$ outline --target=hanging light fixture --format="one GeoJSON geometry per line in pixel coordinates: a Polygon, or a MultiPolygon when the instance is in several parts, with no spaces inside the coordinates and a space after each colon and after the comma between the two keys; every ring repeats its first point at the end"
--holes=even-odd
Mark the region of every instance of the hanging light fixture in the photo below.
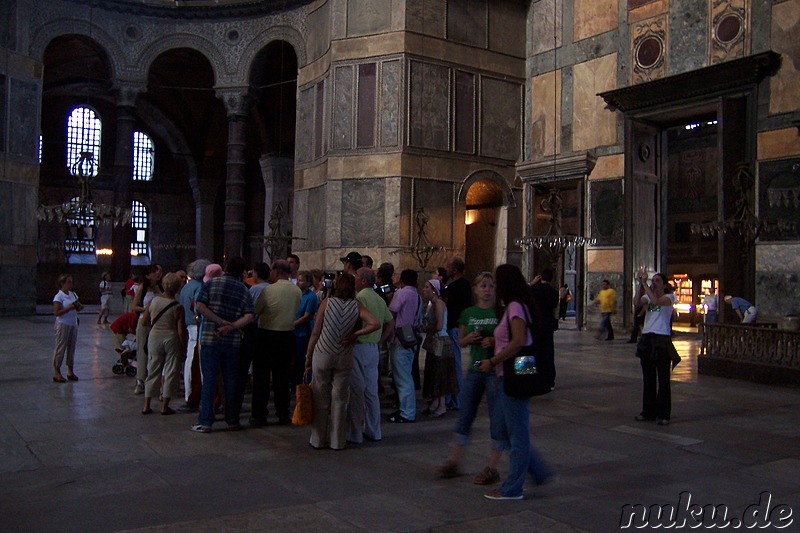
{"type": "Polygon", "coordinates": [[[82,151],[79,158],[70,168],[71,175],[79,180],[80,192],[78,198],[56,205],[40,205],[38,209],[38,220],[49,222],[59,222],[82,221],[85,225],[106,224],[111,224],[115,227],[128,224],[132,215],[131,209],[100,203],[95,203],[92,198],[91,181],[94,176],[95,163],[92,151],[82,151]]]}

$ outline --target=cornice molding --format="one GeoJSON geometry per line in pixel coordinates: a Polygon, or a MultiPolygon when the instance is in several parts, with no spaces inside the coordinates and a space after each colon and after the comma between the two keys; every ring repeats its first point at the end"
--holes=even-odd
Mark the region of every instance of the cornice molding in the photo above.
{"type": "Polygon", "coordinates": [[[520,163],[517,167],[517,172],[523,182],[534,185],[544,183],[574,179],[583,179],[590,174],[594,167],[597,159],[590,151],[576,155],[559,157],[532,162],[528,161],[520,163]]]}
{"type": "Polygon", "coordinates": [[[781,55],[773,51],[769,51],[751,56],[718,64],[647,82],[597,94],[603,98],[610,108],[625,112],[637,111],[680,100],[687,100],[725,92],[749,85],[760,83],[764,78],[778,71],[781,61],[781,55]]]}
{"type": "Polygon", "coordinates": [[[269,15],[278,12],[297,8],[311,3],[316,0],[233,0],[221,4],[198,1],[191,2],[180,0],[172,2],[164,2],[157,6],[154,2],[148,4],[127,0],[63,0],[69,3],[84,5],[108,11],[140,16],[173,19],[200,20],[217,20],[233,18],[245,18],[269,15]]]}

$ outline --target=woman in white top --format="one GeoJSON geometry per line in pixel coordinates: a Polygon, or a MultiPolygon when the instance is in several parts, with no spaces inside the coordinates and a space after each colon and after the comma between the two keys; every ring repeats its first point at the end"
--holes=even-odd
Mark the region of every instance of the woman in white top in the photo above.
{"type": "Polygon", "coordinates": [[[97,324],[106,323],[104,324],[109,324],[108,318],[110,311],[110,303],[112,294],[111,277],[110,272],[104,272],[99,285],[100,301],[100,311],[97,320],[97,324]]]}
{"type": "Polygon", "coordinates": [[[646,272],[641,272],[637,275],[638,287],[634,302],[646,308],[645,320],[642,335],[637,346],[636,356],[640,358],[643,378],[643,405],[641,413],[635,417],[637,421],[657,421],[657,425],[668,425],[671,417],[670,370],[681,360],[671,341],[671,320],[675,299],[672,289],[666,277],[660,273],[655,273],[648,287],[646,272]]]}
{"type": "Polygon", "coordinates": [[[74,373],[73,369],[78,325],[77,314],[84,306],[79,302],[77,294],[72,291],[73,285],[72,275],[67,274],[61,274],[58,279],[59,290],[53,299],[53,308],[56,319],[55,326],[55,348],[53,358],[53,365],[54,369],[53,382],[62,383],[68,381],[78,381],[78,377],[74,373]],[[62,376],[61,369],[65,354],[67,361],[67,377],[62,376]]]}

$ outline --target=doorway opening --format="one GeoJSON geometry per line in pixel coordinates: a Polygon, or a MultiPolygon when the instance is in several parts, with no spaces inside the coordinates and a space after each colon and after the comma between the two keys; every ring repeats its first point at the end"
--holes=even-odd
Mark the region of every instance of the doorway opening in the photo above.
{"type": "Polygon", "coordinates": [[[483,178],[473,182],[467,189],[465,223],[466,228],[465,249],[465,261],[468,279],[472,279],[477,272],[493,271],[498,262],[497,251],[499,239],[501,209],[504,204],[504,192],[498,184],[492,179],[483,178]]]}

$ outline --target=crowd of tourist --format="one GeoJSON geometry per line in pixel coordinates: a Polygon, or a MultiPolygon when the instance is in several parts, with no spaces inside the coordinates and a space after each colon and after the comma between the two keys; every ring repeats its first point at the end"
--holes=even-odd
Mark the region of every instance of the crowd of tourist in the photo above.
{"type": "MultiPolygon", "coordinates": [[[[527,476],[539,485],[552,480],[553,472],[530,441],[529,402],[504,391],[504,363],[527,346],[536,345],[539,370],[550,377],[549,390],[555,389],[554,336],[568,289],[552,287],[553,273],[547,269],[529,285],[516,265],[499,265],[494,273],[481,271],[469,284],[463,259],[454,256],[424,281],[414,269],[397,270],[388,262],[373,270],[372,259],[353,251],[341,259],[343,268],[335,274],[300,269],[300,259],[295,255],[247,268],[242,257],[231,257],[225,267],[200,258],[183,270],[164,274],[161,265],[149,265],[125,287],[126,311],[111,326],[122,367],[133,373],[133,352],[136,360],[134,394],[143,394],[142,415],[153,414],[152,399],[159,398],[161,415],[198,412],[192,432],[211,433],[221,413],[229,431],[241,430],[240,417],[248,389],[251,393],[248,426],[291,425],[292,391],[300,382],[311,380],[313,407],[309,446],[339,450],[356,443],[382,440],[381,396],[397,408],[382,419],[389,423],[405,424],[417,422],[417,389],[428,404],[420,413],[434,419],[456,411],[455,433],[450,456],[435,472],[440,478],[459,476],[461,462],[482,397],[487,399],[490,423],[491,447],[485,467],[472,480],[484,486],[501,481],[498,465],[504,451],[509,453],[509,474],[498,490],[486,493],[487,499],[521,499],[527,476]],[[466,372],[462,372],[462,348],[468,348],[470,360],[466,372]],[[183,383],[183,406],[171,407],[183,383]],[[419,362],[421,351],[426,359],[421,380],[419,362]]],[[[637,348],[643,371],[643,409],[636,419],[670,423],[669,371],[676,353],[662,327],[649,319],[667,321],[674,300],[660,273],[647,286],[641,276],[636,300],[658,312],[647,314],[643,336],[637,348]]],[[[53,382],[79,381],[73,370],[78,311],[83,308],[72,288],[72,277],[62,274],[53,306],[56,319],[56,345],[53,382]],[[67,377],[60,372],[65,357],[67,377]]],[[[109,305],[106,297],[97,322],[107,321],[109,305]]],[[[110,294],[106,274],[99,287],[102,296],[110,294]]]]}

